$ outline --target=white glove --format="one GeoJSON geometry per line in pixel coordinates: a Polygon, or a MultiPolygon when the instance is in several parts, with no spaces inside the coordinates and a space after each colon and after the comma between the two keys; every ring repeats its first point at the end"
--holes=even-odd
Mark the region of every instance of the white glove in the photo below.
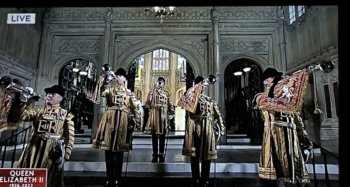
{"type": "Polygon", "coordinates": [[[33,88],[29,87],[25,87],[25,90],[31,95],[35,94],[34,93],[34,92],[33,88]]]}
{"type": "Polygon", "coordinates": [[[305,149],[304,151],[304,155],[305,163],[307,163],[310,157],[312,160],[313,156],[312,151],[314,150],[310,149],[305,149]]]}

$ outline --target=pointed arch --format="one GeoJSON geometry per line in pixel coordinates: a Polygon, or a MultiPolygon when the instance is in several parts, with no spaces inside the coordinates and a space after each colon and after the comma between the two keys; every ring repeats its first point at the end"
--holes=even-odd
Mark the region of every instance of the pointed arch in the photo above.
{"type": "Polygon", "coordinates": [[[59,76],[62,68],[66,65],[71,61],[75,59],[80,58],[85,59],[94,64],[94,66],[98,67],[96,62],[95,59],[94,59],[87,55],[79,55],[76,54],[72,55],[68,55],[61,58],[56,61],[53,66],[51,70],[51,74],[48,75],[50,75],[49,80],[50,78],[50,82],[58,82],[59,76]]]}
{"type": "Polygon", "coordinates": [[[176,40],[162,40],[156,39],[154,40],[142,42],[129,48],[126,53],[123,54],[117,57],[116,56],[118,64],[115,64],[115,66],[122,67],[126,69],[134,59],[142,54],[148,53],[152,51],[160,48],[165,49],[171,52],[179,54],[187,59],[191,66],[193,67],[195,74],[202,74],[207,72],[207,67],[204,62],[204,58],[191,46],[183,43],[176,40]]]}

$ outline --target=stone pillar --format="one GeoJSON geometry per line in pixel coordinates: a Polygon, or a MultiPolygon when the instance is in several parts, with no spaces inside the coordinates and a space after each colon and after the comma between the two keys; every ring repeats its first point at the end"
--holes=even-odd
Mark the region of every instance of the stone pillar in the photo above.
{"type": "Polygon", "coordinates": [[[171,104],[175,104],[176,100],[177,84],[180,81],[178,81],[176,76],[177,68],[178,55],[170,52],[170,59],[169,63],[170,69],[170,78],[167,84],[167,86],[171,95],[170,96],[170,100],[171,104]]]}
{"type": "Polygon", "coordinates": [[[285,27],[286,21],[284,15],[284,9],[281,7],[278,12],[279,20],[279,24],[281,32],[278,32],[283,36],[280,36],[278,37],[280,42],[279,41],[280,51],[280,56],[281,62],[280,64],[282,65],[282,69],[285,73],[287,70],[287,59],[286,42],[286,31],[285,27]]]}
{"type": "MultiPolygon", "coordinates": [[[[149,90],[151,89],[154,83],[152,82],[151,81],[151,77],[152,61],[152,53],[147,53],[149,54],[145,54],[144,59],[144,70],[145,74],[144,85],[145,86],[144,89],[143,101],[146,101],[149,90]]],[[[145,103],[146,102],[142,103],[145,104],[145,103]]]]}
{"type": "MultiPolygon", "coordinates": [[[[105,27],[104,40],[104,47],[102,59],[101,64],[107,64],[111,64],[109,61],[110,40],[111,34],[111,24],[112,10],[110,7],[109,10],[107,12],[106,23],[105,27]]],[[[93,139],[97,129],[97,127],[101,118],[103,113],[105,112],[106,102],[104,97],[103,96],[100,100],[100,104],[99,105],[95,105],[94,110],[94,118],[92,127],[91,132],[91,140],[93,139]]],[[[101,71],[101,65],[100,66],[100,67],[97,67],[99,73],[101,71]]],[[[110,66],[113,67],[113,66],[114,65],[110,66]]]]}
{"type": "MultiPolygon", "coordinates": [[[[50,48],[47,43],[47,38],[49,37],[48,30],[48,14],[51,12],[45,12],[44,16],[43,17],[43,23],[41,36],[40,49],[39,59],[38,66],[38,72],[39,72],[37,76],[35,85],[34,89],[39,93],[43,93],[44,88],[45,88],[49,85],[48,78],[48,67],[53,66],[53,62],[47,61],[49,60],[45,54],[50,54],[49,52],[50,48]]],[[[46,103],[42,100],[39,100],[39,102],[35,102],[35,105],[39,105],[42,106],[46,103]]]]}
{"type": "MultiPolygon", "coordinates": [[[[208,72],[210,73],[219,74],[220,72],[220,56],[219,39],[218,20],[218,14],[216,9],[214,7],[211,12],[211,16],[213,31],[213,69],[212,71],[214,72],[208,72]]],[[[212,96],[213,99],[217,101],[219,100],[219,84],[214,84],[214,93],[212,96]]]]}
{"type": "MultiPolygon", "coordinates": [[[[214,7],[211,12],[211,16],[213,31],[213,40],[212,45],[213,43],[213,65],[212,72],[210,72],[208,73],[220,74],[220,51],[219,32],[218,23],[219,19],[218,17],[218,13],[215,7],[214,7]]],[[[212,96],[213,99],[218,102],[219,108],[221,113],[223,113],[222,111],[222,107],[221,107],[223,103],[221,101],[224,96],[222,91],[220,95],[220,84],[221,83],[217,82],[213,85],[214,87],[214,92],[212,96]]],[[[227,143],[226,136],[226,132],[225,135],[221,138],[220,143],[224,144],[227,143]]],[[[222,116],[224,121],[225,121],[223,114],[222,116]]]]}
{"type": "MultiPolygon", "coordinates": [[[[102,64],[106,64],[107,63],[112,64],[109,61],[110,40],[111,38],[111,30],[112,14],[112,10],[110,7],[107,13],[105,29],[104,38],[104,47],[102,60],[102,64]]],[[[113,63],[111,67],[115,67],[113,65],[113,63]]],[[[113,70],[115,71],[114,68],[113,70]]]]}

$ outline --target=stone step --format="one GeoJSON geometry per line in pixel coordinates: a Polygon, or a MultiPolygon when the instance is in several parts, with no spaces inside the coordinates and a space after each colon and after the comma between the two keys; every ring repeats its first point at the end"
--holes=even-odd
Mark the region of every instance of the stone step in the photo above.
{"type": "MultiPolygon", "coordinates": [[[[185,173],[174,176],[169,176],[161,174],[137,173],[132,173],[128,172],[126,176],[123,175],[122,181],[123,187],[138,187],[142,186],[163,187],[167,186],[186,187],[191,187],[191,173],[185,173]]],[[[211,187],[262,187],[273,186],[275,182],[266,183],[258,178],[257,174],[236,174],[232,175],[228,174],[217,174],[216,176],[212,175],[210,176],[209,183],[211,187]]],[[[91,175],[85,172],[81,174],[71,173],[65,173],[64,182],[65,180],[65,187],[99,187],[103,186],[106,181],[105,173],[97,173],[95,172],[91,175]]],[[[318,174],[315,182],[312,177],[309,186],[326,186],[325,176],[319,175],[318,174]]],[[[340,186],[337,178],[330,177],[329,186],[336,187],[340,186]]],[[[297,187],[297,184],[287,184],[286,187],[297,187]]]]}
{"type": "MultiPolygon", "coordinates": [[[[191,173],[190,163],[175,163],[177,162],[169,163],[163,163],[141,162],[128,162],[124,161],[123,172],[142,173],[161,173],[165,174],[180,173],[191,173]]],[[[211,162],[211,173],[232,173],[230,174],[239,173],[249,173],[254,174],[258,173],[258,163],[221,163],[211,162]]],[[[65,171],[85,172],[89,171],[102,172],[106,172],[105,162],[81,162],[75,161],[73,162],[66,162],[64,168],[65,166],[65,171]]],[[[339,175],[339,166],[336,164],[327,164],[328,174],[339,175]]],[[[315,164],[315,170],[317,174],[325,174],[325,168],[324,164],[315,164]]],[[[312,164],[306,164],[307,170],[310,174],[314,173],[312,164]]]]}

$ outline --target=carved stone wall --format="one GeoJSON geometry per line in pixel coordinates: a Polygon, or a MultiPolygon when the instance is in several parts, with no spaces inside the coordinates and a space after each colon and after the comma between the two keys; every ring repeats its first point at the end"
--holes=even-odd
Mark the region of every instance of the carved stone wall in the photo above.
{"type": "Polygon", "coordinates": [[[18,59],[11,56],[1,51],[0,52],[0,77],[5,76],[10,76],[17,79],[25,86],[29,86],[34,88],[35,84],[35,79],[37,75],[36,71],[23,65],[17,61],[18,59]]]}
{"type": "Polygon", "coordinates": [[[222,53],[244,53],[263,54],[268,54],[268,40],[246,40],[238,39],[234,39],[232,40],[223,40],[221,43],[221,49],[222,53]]]}
{"type": "MultiPolygon", "coordinates": [[[[317,92],[316,96],[318,101],[318,104],[323,113],[318,115],[310,116],[310,114],[306,123],[308,129],[315,129],[319,130],[312,133],[318,143],[319,140],[322,146],[334,152],[338,152],[338,138],[339,124],[338,115],[336,111],[336,100],[335,91],[339,88],[335,88],[333,83],[338,82],[338,18],[338,10],[337,6],[311,6],[306,9],[305,14],[300,17],[292,24],[287,24],[285,29],[287,41],[287,69],[288,73],[293,72],[306,66],[320,63],[323,60],[331,60],[336,63],[336,69],[330,73],[324,73],[320,71],[315,72],[316,86],[317,92]],[[329,110],[327,115],[327,105],[329,110]],[[324,86],[327,85],[328,89],[324,86]],[[325,94],[327,92],[330,94],[325,94]]],[[[313,100],[314,97],[310,97],[312,98],[304,101],[306,106],[314,105],[313,100]]],[[[311,89],[305,94],[314,96],[312,89],[311,89]]]]}
{"type": "Polygon", "coordinates": [[[338,11],[337,6],[310,6],[303,15],[290,25],[288,20],[285,20],[286,24],[287,63],[287,71],[301,65],[327,51],[331,47],[336,47],[338,44],[338,11]]]}
{"type": "Polygon", "coordinates": [[[102,44],[101,37],[96,37],[89,39],[89,37],[85,37],[83,36],[78,38],[76,37],[55,37],[54,46],[54,52],[56,55],[65,54],[69,54],[73,53],[77,54],[86,53],[101,53],[102,51],[102,44]]]}
{"type": "Polygon", "coordinates": [[[0,51],[4,54],[9,57],[11,61],[18,63],[29,69],[34,70],[37,68],[38,57],[39,53],[41,32],[42,30],[42,25],[41,20],[43,16],[44,8],[1,8],[0,11],[0,51]],[[7,14],[10,13],[25,13],[23,12],[36,13],[36,24],[27,24],[23,25],[17,24],[7,24],[7,14]]]}
{"type": "Polygon", "coordinates": [[[262,69],[263,69],[270,64],[270,67],[273,63],[274,59],[270,58],[274,52],[279,50],[277,45],[274,49],[268,37],[263,38],[259,36],[249,36],[247,35],[239,37],[234,37],[227,35],[221,37],[220,53],[221,52],[223,66],[229,64],[235,58],[239,56],[246,56],[249,58],[255,58],[258,56],[264,60],[260,60],[255,59],[254,61],[256,61],[260,64],[262,69]],[[265,60],[268,62],[264,64],[265,60]]]}
{"type": "Polygon", "coordinates": [[[50,13],[47,18],[50,23],[57,22],[91,22],[89,23],[96,21],[105,21],[107,14],[108,9],[106,8],[50,8],[50,13]]]}

